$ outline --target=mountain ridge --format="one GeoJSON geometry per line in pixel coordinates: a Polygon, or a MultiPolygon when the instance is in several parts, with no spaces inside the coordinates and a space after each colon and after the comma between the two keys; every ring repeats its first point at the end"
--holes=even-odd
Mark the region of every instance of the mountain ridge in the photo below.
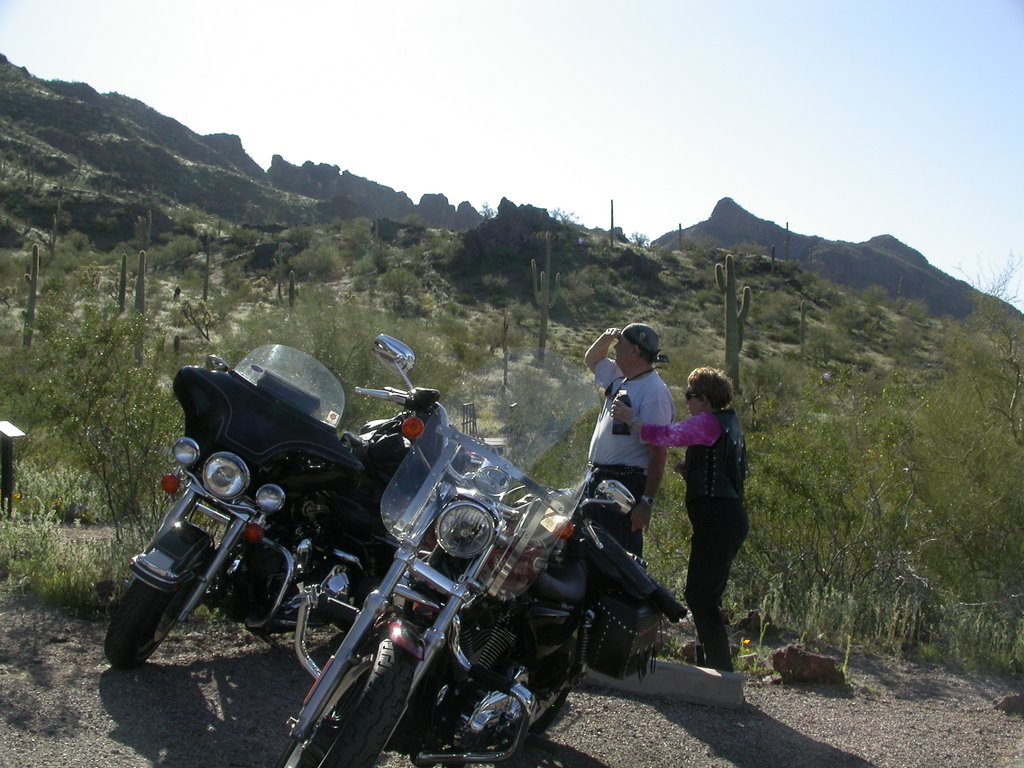
{"type": "Polygon", "coordinates": [[[877,235],[862,243],[830,240],[820,236],[799,234],[768,220],[761,219],[748,212],[731,198],[725,197],[718,201],[708,219],[688,227],[668,232],[653,241],[654,246],[670,247],[681,241],[703,241],[724,249],[748,248],[754,244],[767,254],[773,251],[776,258],[799,262],[802,268],[838,284],[860,291],[875,287],[882,288],[890,298],[901,298],[923,302],[933,315],[947,315],[962,319],[973,311],[978,290],[966,282],[953,277],[930,265],[924,255],[889,234],[877,235]]]}
{"type": "MultiPolygon", "coordinates": [[[[245,152],[240,136],[224,133],[201,135],[133,98],[115,93],[101,94],[85,83],[38,79],[0,54],[0,160],[23,164],[28,175],[49,176],[54,188],[27,201],[10,192],[0,198],[0,206],[45,232],[62,198],[69,226],[86,232],[98,247],[109,247],[130,238],[136,218],[152,208],[155,194],[174,204],[194,205],[207,213],[240,223],[290,226],[359,218],[403,220],[415,215],[426,225],[461,231],[474,230],[485,218],[466,200],[454,206],[443,194],[424,194],[417,204],[400,191],[329,164],[306,161],[297,166],[276,153],[265,171],[245,152]],[[66,179],[73,178],[78,189],[70,189],[66,179]]],[[[653,246],[670,248],[685,241],[705,241],[723,249],[752,248],[797,262],[801,267],[855,291],[879,286],[890,296],[922,301],[932,314],[963,318],[973,310],[976,289],[930,265],[922,254],[890,235],[879,235],[864,243],[848,243],[794,232],[757,217],[727,197],[719,200],[707,221],[666,233],[652,242],[653,246]]],[[[154,235],[170,231],[172,224],[168,216],[154,211],[154,235]]],[[[622,240],[621,229],[611,234],[622,240]]]]}

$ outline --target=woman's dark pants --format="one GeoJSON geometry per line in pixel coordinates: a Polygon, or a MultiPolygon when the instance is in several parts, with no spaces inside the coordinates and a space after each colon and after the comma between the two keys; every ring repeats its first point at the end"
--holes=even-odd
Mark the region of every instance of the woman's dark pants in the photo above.
{"type": "Polygon", "coordinates": [[[687,501],[687,512],[693,528],[685,596],[698,636],[697,664],[718,670],[732,672],[733,666],[726,625],[721,613],[721,605],[732,563],[748,532],[748,518],[741,501],[734,499],[706,497],[687,501]]]}

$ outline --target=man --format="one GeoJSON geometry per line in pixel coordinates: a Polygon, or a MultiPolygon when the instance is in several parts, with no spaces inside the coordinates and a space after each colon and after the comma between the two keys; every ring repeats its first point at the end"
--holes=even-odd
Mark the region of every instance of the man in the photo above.
{"type": "Polygon", "coordinates": [[[641,323],[632,323],[622,328],[609,328],[586,350],[585,361],[595,377],[595,384],[603,394],[604,403],[591,440],[589,460],[594,469],[594,482],[604,479],[618,479],[633,493],[637,501],[628,515],[609,512],[596,515],[594,519],[629,551],[642,557],[643,532],[649,525],[656,496],[663,478],[667,456],[667,447],[643,444],[630,430],[628,424],[620,424],[617,430],[611,412],[615,398],[627,397],[637,419],[650,424],[665,425],[674,421],[674,404],[670,391],[653,367],[660,353],[658,334],[649,326],[641,323]],[[607,356],[614,349],[614,360],[607,356]]]}

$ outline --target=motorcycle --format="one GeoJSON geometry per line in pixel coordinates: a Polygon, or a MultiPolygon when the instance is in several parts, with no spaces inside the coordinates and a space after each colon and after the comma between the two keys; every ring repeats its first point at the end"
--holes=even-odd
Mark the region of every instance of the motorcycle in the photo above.
{"type": "MultiPolygon", "coordinates": [[[[373,765],[385,749],[407,754],[416,765],[494,763],[513,757],[531,731],[540,733],[554,721],[570,693],[590,668],[620,679],[633,672],[644,673],[653,662],[664,618],[678,622],[687,610],[646,572],[644,565],[588,520],[597,508],[628,512],[635,500],[621,482],[603,481],[592,489],[588,473],[566,488],[539,481],[518,466],[534,466],[543,471],[566,469],[566,444],[550,440],[536,452],[500,439],[482,440],[455,429],[443,404],[437,404],[391,481],[380,504],[383,523],[397,543],[393,563],[361,609],[340,645],[317,675],[290,730],[278,768],[356,768],[373,765]]],[[[505,400],[504,412],[528,419],[546,403],[505,400]]],[[[546,402],[563,404],[569,390],[548,385],[536,390],[560,393],[546,402]]],[[[504,428],[523,442],[540,429],[504,428]]]]}
{"type": "MultiPolygon", "coordinates": [[[[163,477],[160,484],[173,498],[149,547],[130,561],[130,580],[114,608],[103,648],[112,667],[129,670],[146,662],[176,624],[186,621],[201,604],[210,605],[259,635],[294,630],[305,585],[317,584],[319,600],[306,624],[347,626],[355,618],[360,603],[392,560],[395,544],[380,521],[380,497],[411,444],[401,431],[407,413],[428,412],[439,395],[434,389],[374,390],[376,396],[389,398],[403,410],[397,416],[368,423],[356,434],[337,431],[345,408],[345,392],[335,376],[308,354],[281,344],[255,348],[234,369],[217,356],[208,356],[205,367],[185,366],[174,376],[173,393],[184,411],[185,431],[172,447],[177,470],[163,477]]],[[[415,361],[412,352],[396,341],[385,352],[404,378],[415,361]]]]}

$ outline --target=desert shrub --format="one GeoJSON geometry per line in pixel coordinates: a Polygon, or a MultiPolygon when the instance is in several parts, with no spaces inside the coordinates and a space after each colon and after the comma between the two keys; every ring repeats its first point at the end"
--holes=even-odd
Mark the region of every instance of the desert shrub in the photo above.
{"type": "Polygon", "coordinates": [[[16,505],[13,516],[0,518],[0,572],[7,574],[8,581],[17,587],[28,590],[48,603],[62,605],[81,617],[98,614],[97,584],[124,577],[124,562],[143,545],[140,539],[119,540],[101,536],[91,537],[79,536],[52,516],[23,511],[16,505]]]}
{"type": "Polygon", "coordinates": [[[340,263],[336,245],[332,242],[326,240],[317,243],[306,248],[289,259],[289,267],[295,271],[296,275],[306,281],[325,281],[336,279],[340,274],[340,263]]]}
{"type": "Polygon", "coordinates": [[[112,310],[78,299],[71,290],[62,296],[64,302],[52,301],[39,316],[40,343],[33,348],[34,381],[30,389],[37,402],[45,403],[46,427],[51,438],[73,465],[85,470],[103,493],[108,517],[117,527],[150,526],[159,508],[157,477],[164,471],[170,437],[180,430],[180,413],[175,406],[161,362],[155,355],[143,356],[142,365],[136,360],[135,351],[145,340],[146,319],[135,315],[116,317],[112,310]]]}

